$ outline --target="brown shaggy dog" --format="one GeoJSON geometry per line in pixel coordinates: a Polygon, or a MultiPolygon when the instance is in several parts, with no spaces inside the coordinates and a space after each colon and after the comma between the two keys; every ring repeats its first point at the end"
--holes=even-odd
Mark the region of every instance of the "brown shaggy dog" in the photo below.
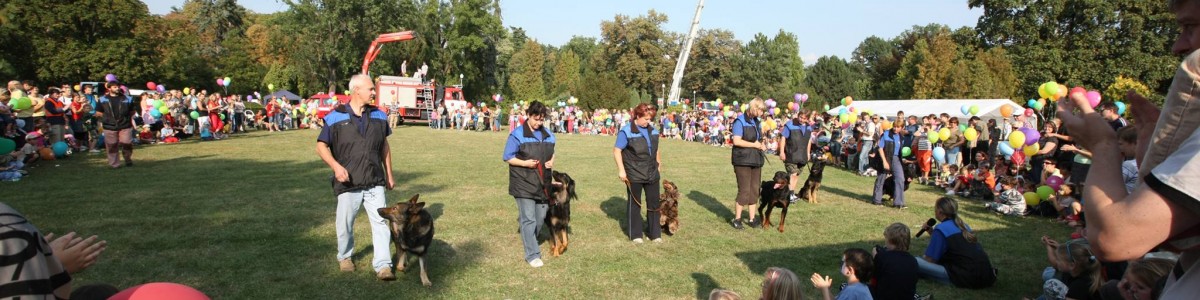
{"type": "Polygon", "coordinates": [[[660,222],[663,232],[669,235],[673,235],[679,231],[680,223],[678,216],[678,207],[680,194],[676,185],[672,182],[664,179],[662,185],[663,191],[660,197],[660,204],[659,211],[661,215],[660,222]]]}

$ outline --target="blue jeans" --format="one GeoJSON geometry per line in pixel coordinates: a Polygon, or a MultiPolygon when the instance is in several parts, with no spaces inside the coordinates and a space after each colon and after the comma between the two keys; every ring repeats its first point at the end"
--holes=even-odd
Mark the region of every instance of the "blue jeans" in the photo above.
{"type": "Polygon", "coordinates": [[[934,263],[926,261],[923,257],[917,257],[918,269],[918,274],[920,278],[931,279],[940,283],[953,286],[953,283],[949,280],[949,276],[944,266],[934,263]]]}
{"type": "Polygon", "coordinates": [[[353,227],[355,218],[360,208],[365,207],[372,233],[373,253],[372,266],[374,271],[391,267],[391,234],[385,219],[379,215],[378,209],[386,207],[385,190],[383,186],[376,186],[370,189],[345,192],[337,196],[337,207],[335,225],[338,243],[338,251],[337,260],[351,259],[354,249],[353,227]]]}
{"type": "MultiPolygon", "coordinates": [[[[901,207],[905,205],[904,196],[904,177],[903,168],[899,156],[892,156],[889,162],[890,172],[892,176],[895,189],[893,197],[893,205],[897,207],[901,207]]],[[[886,182],[886,178],[889,172],[883,170],[879,170],[874,186],[873,201],[874,204],[882,204],[883,188],[886,182]]]]}
{"type": "MultiPolygon", "coordinates": [[[[858,157],[858,172],[861,173],[867,169],[869,160],[868,155],[870,151],[874,146],[874,140],[866,140],[862,142],[862,146],[859,150],[858,157]]],[[[876,171],[882,171],[881,169],[876,171]]]]}
{"type": "Polygon", "coordinates": [[[548,209],[548,205],[544,203],[538,203],[534,200],[525,198],[515,198],[517,204],[519,229],[525,254],[524,258],[527,262],[540,258],[540,249],[538,241],[538,234],[544,226],[544,222],[548,209]]]}
{"type": "Polygon", "coordinates": [[[958,165],[961,169],[965,164],[958,162],[961,151],[961,147],[952,147],[946,149],[946,158],[947,164],[951,164],[958,165]]]}

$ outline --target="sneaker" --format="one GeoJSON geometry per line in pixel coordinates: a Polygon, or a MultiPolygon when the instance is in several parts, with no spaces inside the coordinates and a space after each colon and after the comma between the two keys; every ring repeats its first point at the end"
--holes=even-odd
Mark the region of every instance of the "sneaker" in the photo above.
{"type": "Polygon", "coordinates": [[[798,200],[800,198],[793,193],[791,193],[789,197],[789,202],[792,204],[796,203],[798,200]]]}
{"type": "Polygon", "coordinates": [[[377,279],[385,281],[389,281],[396,280],[396,278],[392,271],[390,267],[386,267],[388,268],[383,268],[378,271],[377,274],[377,279]]]}
{"type": "Polygon", "coordinates": [[[955,195],[955,191],[952,189],[948,189],[945,194],[946,196],[950,196],[955,195]]]}
{"type": "Polygon", "coordinates": [[[529,261],[529,265],[534,268],[539,268],[543,266],[544,265],[543,261],[539,258],[529,261]]]}
{"type": "Polygon", "coordinates": [[[758,220],[751,220],[746,224],[748,225],[752,228],[759,228],[761,225],[761,219],[756,219],[758,220]]]}
{"type": "Polygon", "coordinates": [[[350,259],[339,260],[339,267],[340,271],[345,272],[350,272],[354,271],[355,267],[353,263],[350,259]]]}
{"type": "Polygon", "coordinates": [[[903,206],[896,206],[897,209],[904,210],[909,209],[907,208],[909,207],[901,205],[903,206]]]}
{"type": "Polygon", "coordinates": [[[656,238],[652,240],[652,242],[657,243],[662,243],[665,241],[661,238],[656,238]]]}
{"type": "Polygon", "coordinates": [[[641,238],[636,238],[631,241],[636,244],[639,244],[643,243],[643,239],[641,238]]]}
{"type": "Polygon", "coordinates": [[[738,219],[732,219],[731,222],[732,227],[739,230],[744,229],[742,222],[740,218],[736,218],[738,219]]]}

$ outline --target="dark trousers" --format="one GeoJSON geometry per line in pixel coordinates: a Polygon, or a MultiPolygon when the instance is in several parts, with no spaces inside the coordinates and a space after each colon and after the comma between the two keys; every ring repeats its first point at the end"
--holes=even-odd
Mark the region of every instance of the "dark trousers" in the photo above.
{"type": "MultiPolygon", "coordinates": [[[[905,205],[904,196],[904,177],[903,166],[899,157],[900,156],[892,156],[889,163],[890,171],[893,178],[894,187],[893,204],[895,206],[900,207],[905,205]]],[[[876,174],[877,176],[874,188],[873,199],[873,203],[878,204],[882,204],[883,188],[889,172],[881,171],[876,174]]]]}
{"type": "Polygon", "coordinates": [[[627,233],[630,239],[642,238],[644,230],[648,239],[656,239],[661,237],[660,214],[658,211],[660,202],[660,187],[658,181],[644,183],[637,183],[631,182],[629,186],[629,197],[630,201],[627,201],[627,210],[628,228],[627,233]],[[646,212],[646,223],[644,225],[641,213],[644,209],[646,212]],[[635,198],[641,201],[641,207],[633,199],[635,198]]]}

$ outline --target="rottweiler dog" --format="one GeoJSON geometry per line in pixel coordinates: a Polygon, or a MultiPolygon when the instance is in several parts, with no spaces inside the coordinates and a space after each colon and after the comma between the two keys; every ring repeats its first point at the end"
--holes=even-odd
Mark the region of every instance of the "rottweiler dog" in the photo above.
{"type": "Polygon", "coordinates": [[[392,206],[378,209],[378,213],[384,218],[390,221],[391,238],[400,257],[395,269],[399,272],[404,272],[407,261],[407,255],[410,253],[417,256],[420,266],[420,278],[424,286],[431,286],[426,270],[424,257],[433,240],[434,232],[434,224],[430,213],[424,209],[425,202],[417,202],[420,195],[416,194],[407,202],[399,202],[392,206]]]}
{"type": "Polygon", "coordinates": [[[672,182],[667,180],[663,180],[662,185],[663,191],[660,197],[660,204],[659,211],[661,215],[660,224],[663,232],[669,235],[673,235],[679,231],[680,223],[678,216],[678,207],[680,194],[676,185],[672,182]]]}
{"type": "Polygon", "coordinates": [[[784,232],[784,226],[788,209],[790,205],[790,191],[788,187],[790,178],[789,173],[782,171],[777,171],[774,175],[772,181],[763,181],[760,192],[760,199],[759,214],[763,219],[763,229],[773,226],[770,220],[771,211],[776,207],[782,208],[780,223],[778,229],[780,232],[784,232]]]}
{"type": "Polygon", "coordinates": [[[810,166],[809,174],[797,196],[799,199],[804,199],[810,203],[818,203],[817,194],[822,183],[823,177],[823,172],[825,168],[825,156],[822,151],[817,150],[810,161],[812,165],[810,166]]]}
{"type": "MultiPolygon", "coordinates": [[[[909,188],[916,174],[916,164],[908,160],[902,162],[903,173],[905,177],[904,182],[903,191],[907,191],[909,188]]],[[[893,200],[896,191],[895,182],[892,175],[889,174],[884,182],[883,189],[883,196],[889,199],[893,200]]]]}
{"type": "Polygon", "coordinates": [[[568,237],[569,225],[571,217],[570,204],[571,200],[577,199],[577,195],[575,189],[575,181],[566,173],[556,171],[552,171],[552,183],[550,186],[550,200],[548,211],[544,222],[546,227],[551,230],[552,240],[551,254],[556,257],[560,256],[566,250],[569,243],[568,237]]]}

